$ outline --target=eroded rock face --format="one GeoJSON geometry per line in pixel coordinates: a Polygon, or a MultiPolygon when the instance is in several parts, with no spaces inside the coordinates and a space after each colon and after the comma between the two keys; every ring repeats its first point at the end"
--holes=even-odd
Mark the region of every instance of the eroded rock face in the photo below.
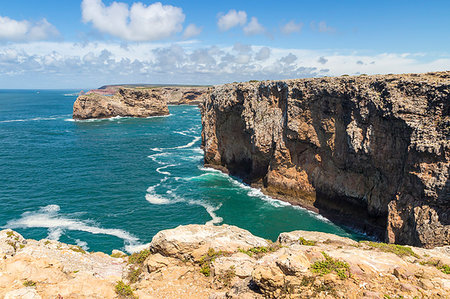
{"type": "Polygon", "coordinates": [[[169,111],[166,102],[156,93],[145,91],[141,91],[137,89],[132,89],[120,88],[114,95],[108,96],[92,93],[79,96],[75,102],[73,108],[73,119],[107,118],[119,116],[128,117],[148,117],[153,116],[168,115],[169,111]]]}
{"type": "Polygon", "coordinates": [[[319,211],[329,217],[338,215],[342,219],[350,219],[359,226],[392,242],[430,247],[450,244],[450,185],[449,181],[450,159],[450,72],[422,74],[362,76],[354,77],[323,78],[229,84],[215,87],[202,107],[203,141],[205,152],[205,164],[223,168],[257,186],[270,195],[319,211]]]}
{"type": "Polygon", "coordinates": [[[448,269],[450,262],[450,246],[431,249],[397,246],[367,242],[358,242],[345,238],[318,232],[295,231],[281,234],[274,244],[254,236],[247,231],[231,226],[191,225],[163,231],[149,245],[151,251],[146,250],[131,257],[115,251],[116,258],[103,253],[85,252],[79,247],[50,240],[26,240],[19,234],[10,230],[0,231],[0,244],[12,244],[13,250],[7,248],[8,254],[0,258],[0,298],[131,298],[131,294],[118,294],[115,288],[122,279],[139,298],[259,298],[383,298],[388,296],[392,298],[448,298],[450,294],[450,275],[448,269]]]}
{"type": "Polygon", "coordinates": [[[75,102],[73,108],[73,119],[107,118],[116,116],[137,117],[144,117],[164,115],[168,115],[169,111],[167,105],[179,105],[184,104],[197,105],[203,102],[208,95],[209,87],[164,87],[146,88],[144,87],[128,88],[117,86],[112,86],[101,89],[93,90],[85,94],[80,95],[75,102]]]}

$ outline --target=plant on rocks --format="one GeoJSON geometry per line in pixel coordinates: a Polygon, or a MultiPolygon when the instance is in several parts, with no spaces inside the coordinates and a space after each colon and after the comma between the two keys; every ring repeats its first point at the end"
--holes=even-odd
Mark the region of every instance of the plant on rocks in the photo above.
{"type": "Polygon", "coordinates": [[[26,279],[23,283],[24,286],[27,287],[32,287],[36,286],[36,282],[31,280],[26,279]]]}
{"type": "Polygon", "coordinates": [[[266,253],[274,252],[280,248],[281,248],[281,245],[277,243],[274,243],[267,246],[254,247],[247,250],[242,249],[238,249],[238,251],[246,254],[252,257],[255,255],[256,255],[258,259],[260,257],[266,253]]]}
{"type": "Polygon", "coordinates": [[[150,250],[146,249],[139,252],[131,254],[128,261],[129,264],[143,264],[144,262],[150,254],[150,250]]]}
{"type": "Polygon", "coordinates": [[[118,294],[119,298],[134,299],[139,298],[135,295],[134,294],[132,288],[128,285],[126,284],[122,281],[118,281],[115,287],[115,292],[118,294]]]}
{"type": "Polygon", "coordinates": [[[222,250],[216,251],[212,248],[209,248],[209,249],[206,255],[202,256],[200,259],[200,265],[201,267],[200,272],[206,276],[209,277],[211,274],[211,263],[217,258],[223,256],[229,256],[230,254],[231,253],[220,251],[222,250]]]}
{"type": "Polygon", "coordinates": [[[311,240],[307,240],[302,237],[299,238],[299,242],[301,245],[310,246],[315,246],[316,244],[316,242],[311,240]]]}
{"type": "Polygon", "coordinates": [[[396,244],[389,244],[380,242],[366,241],[362,241],[362,243],[374,248],[380,249],[381,251],[394,253],[395,254],[401,257],[406,256],[412,256],[418,258],[420,257],[409,247],[396,244]]]}
{"type": "Polygon", "coordinates": [[[131,265],[127,277],[130,283],[134,283],[138,281],[144,269],[144,262],[150,254],[150,251],[146,249],[136,253],[134,253],[130,256],[128,260],[128,264],[131,265]]]}
{"type": "Polygon", "coordinates": [[[324,275],[329,273],[334,272],[342,279],[344,279],[350,277],[351,273],[350,272],[348,263],[333,258],[324,252],[322,252],[323,256],[324,256],[325,260],[320,261],[316,261],[315,263],[311,265],[311,271],[320,275],[324,275]]]}

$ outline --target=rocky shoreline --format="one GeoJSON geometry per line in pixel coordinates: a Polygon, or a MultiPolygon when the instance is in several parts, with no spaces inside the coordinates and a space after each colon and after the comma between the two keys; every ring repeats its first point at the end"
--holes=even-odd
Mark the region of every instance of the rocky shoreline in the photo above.
{"type": "Polygon", "coordinates": [[[428,249],[370,242],[357,242],[350,239],[319,232],[297,231],[280,234],[275,244],[234,226],[188,225],[159,232],[143,251],[129,256],[115,249],[111,255],[98,252],[87,252],[77,246],[44,239],[39,241],[25,239],[19,234],[11,230],[0,231],[0,297],[5,298],[216,298],[428,298],[445,298],[450,296],[450,246],[428,249]]]}
{"type": "Polygon", "coordinates": [[[319,212],[335,222],[354,225],[391,243],[430,247],[450,244],[450,186],[449,182],[450,156],[450,71],[424,74],[350,76],[238,83],[215,86],[202,107],[202,137],[205,154],[205,163],[239,177],[269,195],[319,212]]]}

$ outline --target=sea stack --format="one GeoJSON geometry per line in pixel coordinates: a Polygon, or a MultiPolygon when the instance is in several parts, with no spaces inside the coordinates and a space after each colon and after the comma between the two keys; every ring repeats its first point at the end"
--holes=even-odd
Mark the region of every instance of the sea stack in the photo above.
{"type": "Polygon", "coordinates": [[[73,118],[78,120],[83,119],[90,119],[107,118],[119,116],[126,117],[144,117],[168,115],[169,111],[166,102],[158,93],[154,93],[149,90],[142,91],[138,89],[126,88],[119,88],[113,95],[104,95],[93,92],[88,93],[84,95],[80,95],[75,102],[73,106],[73,118]]]}
{"type": "Polygon", "coordinates": [[[422,74],[326,77],[321,78],[227,84],[214,87],[202,108],[203,142],[205,153],[205,163],[226,170],[253,185],[260,186],[265,193],[317,211],[337,220],[347,219],[356,226],[376,234],[387,242],[427,247],[450,245],[450,184],[449,180],[450,148],[450,71],[422,74]]]}

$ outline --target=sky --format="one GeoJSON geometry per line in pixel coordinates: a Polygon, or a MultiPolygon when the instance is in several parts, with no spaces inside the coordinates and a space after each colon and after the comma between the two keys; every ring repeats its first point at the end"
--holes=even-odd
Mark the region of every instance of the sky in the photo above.
{"type": "Polygon", "coordinates": [[[108,84],[134,83],[161,84],[217,84],[240,81],[348,75],[402,73],[450,70],[450,1],[381,0],[377,1],[351,0],[267,1],[263,0],[191,1],[77,0],[0,0],[0,88],[62,88],[86,89],[108,84]]]}

